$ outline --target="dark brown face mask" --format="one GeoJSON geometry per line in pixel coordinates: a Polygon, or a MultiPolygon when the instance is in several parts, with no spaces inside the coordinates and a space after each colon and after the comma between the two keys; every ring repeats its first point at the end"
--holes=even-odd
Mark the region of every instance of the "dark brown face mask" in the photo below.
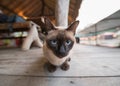
{"type": "Polygon", "coordinates": [[[52,50],[52,51],[57,57],[62,58],[68,55],[69,52],[72,48],[75,40],[74,35],[73,34],[66,31],[56,30],[57,31],[53,31],[51,34],[53,36],[49,36],[50,34],[48,36],[50,37],[46,38],[47,47],[52,50]],[[70,34],[74,36],[71,36],[69,37],[70,34]]]}

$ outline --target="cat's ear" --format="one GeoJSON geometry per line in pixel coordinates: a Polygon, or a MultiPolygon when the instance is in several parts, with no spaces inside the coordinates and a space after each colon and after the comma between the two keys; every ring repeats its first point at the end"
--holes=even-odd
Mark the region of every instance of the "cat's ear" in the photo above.
{"type": "Polygon", "coordinates": [[[79,22],[78,20],[69,25],[67,29],[65,30],[70,31],[71,31],[75,34],[77,26],[78,26],[79,22]]]}
{"type": "Polygon", "coordinates": [[[44,16],[44,21],[47,29],[48,31],[53,30],[55,30],[55,28],[53,24],[52,23],[49,18],[45,17],[44,16]]]}

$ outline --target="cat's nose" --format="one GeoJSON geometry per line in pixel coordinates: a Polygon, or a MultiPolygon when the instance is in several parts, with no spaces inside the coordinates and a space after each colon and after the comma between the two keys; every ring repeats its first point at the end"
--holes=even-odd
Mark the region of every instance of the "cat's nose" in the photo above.
{"type": "Polygon", "coordinates": [[[61,46],[59,51],[61,52],[59,53],[65,53],[65,49],[63,45],[61,46]]]}
{"type": "Polygon", "coordinates": [[[59,53],[61,56],[65,56],[66,55],[66,51],[64,47],[65,46],[61,46],[59,52],[59,53]]]}

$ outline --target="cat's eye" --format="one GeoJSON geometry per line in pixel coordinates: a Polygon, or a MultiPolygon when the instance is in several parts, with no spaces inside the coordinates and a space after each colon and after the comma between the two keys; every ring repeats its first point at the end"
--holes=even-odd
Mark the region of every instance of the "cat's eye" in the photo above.
{"type": "Polygon", "coordinates": [[[66,42],[66,45],[70,45],[72,41],[70,40],[66,40],[65,44],[66,42]]]}
{"type": "Polygon", "coordinates": [[[57,40],[51,40],[51,44],[56,45],[57,44],[57,40]]]}
{"type": "Polygon", "coordinates": [[[45,35],[49,34],[48,33],[44,31],[43,34],[45,35]]]}

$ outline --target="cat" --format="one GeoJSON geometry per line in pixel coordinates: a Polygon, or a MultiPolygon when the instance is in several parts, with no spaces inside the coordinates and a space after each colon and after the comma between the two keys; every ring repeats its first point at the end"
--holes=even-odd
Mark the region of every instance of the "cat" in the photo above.
{"type": "Polygon", "coordinates": [[[75,36],[76,29],[79,23],[79,21],[76,21],[71,24],[66,28],[59,27],[55,27],[52,23],[48,18],[45,18],[46,25],[50,26],[49,27],[49,30],[47,35],[46,36],[43,46],[43,49],[44,55],[47,59],[48,60],[47,69],[49,72],[53,72],[56,71],[57,67],[60,67],[62,70],[67,71],[70,67],[71,66],[67,63],[70,61],[70,55],[73,47],[75,43],[75,39],[74,34],[75,36]]]}
{"type": "Polygon", "coordinates": [[[49,19],[47,17],[43,16],[42,16],[39,21],[39,24],[41,28],[41,31],[39,33],[39,37],[44,43],[44,40],[49,31],[50,30],[51,30],[50,26],[49,25],[47,21],[46,23],[46,19],[49,19]]]}

